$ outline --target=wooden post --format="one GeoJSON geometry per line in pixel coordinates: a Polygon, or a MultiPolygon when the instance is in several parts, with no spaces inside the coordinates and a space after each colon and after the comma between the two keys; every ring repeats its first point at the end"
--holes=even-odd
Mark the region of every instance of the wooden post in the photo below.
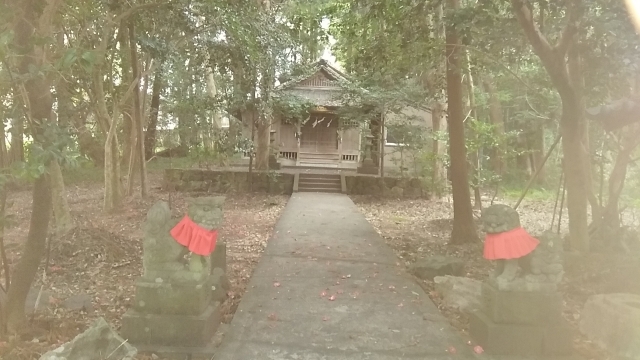
{"type": "Polygon", "coordinates": [[[337,118],[338,122],[337,132],[338,140],[338,152],[339,158],[338,163],[342,165],[343,145],[343,130],[342,121],[339,117],[337,118]]]}
{"type": "MultiPolygon", "coordinates": [[[[253,192],[253,173],[252,173],[254,153],[255,126],[256,110],[252,108],[251,115],[251,148],[249,154],[250,155],[249,162],[249,174],[248,172],[249,180],[248,178],[249,184],[249,192],[253,192]]],[[[255,107],[255,90],[252,95],[253,101],[255,107]]]]}
{"type": "Polygon", "coordinates": [[[299,162],[300,157],[301,145],[301,135],[302,137],[301,129],[302,127],[299,120],[298,120],[296,124],[297,137],[297,147],[296,160],[296,166],[299,166],[300,164],[300,160],[299,162]]]}

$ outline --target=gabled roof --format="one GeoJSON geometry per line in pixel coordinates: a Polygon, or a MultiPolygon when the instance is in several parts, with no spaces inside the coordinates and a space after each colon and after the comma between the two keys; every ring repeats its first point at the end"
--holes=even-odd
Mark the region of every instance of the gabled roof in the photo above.
{"type": "Polygon", "coordinates": [[[340,106],[341,88],[347,83],[352,83],[347,75],[330,64],[326,60],[322,59],[310,65],[303,69],[301,74],[290,79],[277,86],[274,90],[274,97],[279,93],[286,93],[302,97],[319,106],[340,106]]]}
{"type": "Polygon", "coordinates": [[[347,75],[335,67],[330,64],[324,59],[320,59],[319,61],[309,65],[304,69],[303,69],[301,74],[292,78],[277,86],[274,90],[283,90],[298,86],[303,86],[301,83],[318,75],[322,75],[329,80],[336,83],[336,87],[342,82],[352,82],[347,75]]]}

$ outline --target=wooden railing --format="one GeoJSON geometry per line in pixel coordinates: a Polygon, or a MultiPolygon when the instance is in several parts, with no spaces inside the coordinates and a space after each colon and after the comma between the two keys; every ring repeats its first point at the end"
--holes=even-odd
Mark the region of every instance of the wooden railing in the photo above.
{"type": "Polygon", "coordinates": [[[328,141],[309,141],[302,139],[300,146],[301,151],[310,152],[336,152],[338,149],[338,145],[336,140],[328,141]]]}
{"type": "Polygon", "coordinates": [[[282,158],[292,160],[297,160],[298,156],[298,153],[294,151],[280,151],[279,153],[279,157],[282,158]]]}
{"type": "Polygon", "coordinates": [[[358,162],[358,155],[348,154],[343,154],[342,157],[342,161],[358,162]]]}

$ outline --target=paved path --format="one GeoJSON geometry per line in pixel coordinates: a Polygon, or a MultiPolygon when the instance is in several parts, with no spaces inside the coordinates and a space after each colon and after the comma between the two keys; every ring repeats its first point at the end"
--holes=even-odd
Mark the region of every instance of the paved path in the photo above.
{"type": "Polygon", "coordinates": [[[466,359],[474,356],[422,290],[397,262],[395,255],[346,195],[336,194],[296,193],[291,197],[276,226],[275,231],[257,268],[220,347],[215,356],[215,360],[308,360],[331,359],[351,360],[432,359],[466,359]],[[448,354],[448,346],[456,346],[457,354],[448,354]]]}

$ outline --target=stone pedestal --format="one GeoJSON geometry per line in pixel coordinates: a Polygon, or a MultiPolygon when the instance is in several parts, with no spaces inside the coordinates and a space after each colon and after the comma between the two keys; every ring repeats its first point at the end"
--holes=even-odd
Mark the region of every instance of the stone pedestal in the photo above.
{"type": "Polygon", "coordinates": [[[210,344],[214,334],[221,320],[219,302],[209,304],[204,311],[197,315],[171,314],[154,314],[144,313],[134,310],[130,310],[122,317],[122,336],[135,346],[171,346],[205,348],[210,344]]]}
{"type": "Polygon", "coordinates": [[[136,285],[136,291],[134,307],[135,310],[142,313],[159,314],[163,315],[167,314],[196,315],[201,314],[212,301],[212,279],[207,279],[201,282],[193,284],[173,283],[150,283],[145,281],[139,280],[136,285]]]}
{"type": "Polygon", "coordinates": [[[212,338],[221,320],[219,301],[213,301],[214,294],[213,275],[203,281],[195,283],[163,282],[149,282],[141,279],[137,283],[134,307],[125,313],[123,317],[121,330],[122,336],[135,346],[152,351],[160,347],[205,348],[209,346],[212,338]]]}
{"type": "MultiPolygon", "coordinates": [[[[126,312],[122,319],[121,335],[141,352],[151,352],[163,354],[186,355],[200,354],[210,357],[213,353],[213,337],[221,321],[220,303],[226,298],[228,286],[226,275],[226,247],[223,241],[218,242],[214,252],[207,256],[203,256],[192,253],[173,239],[170,232],[177,222],[171,218],[171,210],[166,202],[158,202],[150,210],[147,216],[143,246],[143,275],[137,282],[133,308],[126,312]]],[[[210,230],[219,228],[223,220],[222,207],[224,201],[223,197],[189,199],[188,216],[199,226],[210,230]]]]}
{"type": "Polygon", "coordinates": [[[470,334],[489,354],[500,355],[539,356],[563,356],[570,355],[572,347],[571,331],[568,325],[561,315],[562,309],[562,300],[558,292],[526,291],[504,291],[498,290],[489,283],[484,283],[482,287],[483,306],[481,310],[472,313],[470,317],[470,334]]]}

